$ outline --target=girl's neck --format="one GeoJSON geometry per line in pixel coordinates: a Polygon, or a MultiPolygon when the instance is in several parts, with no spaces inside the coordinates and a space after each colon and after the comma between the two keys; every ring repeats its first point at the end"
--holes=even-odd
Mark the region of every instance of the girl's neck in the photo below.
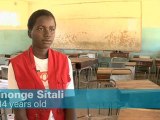
{"type": "Polygon", "coordinates": [[[48,49],[42,49],[33,47],[33,53],[37,58],[44,59],[48,58],[48,49]]]}

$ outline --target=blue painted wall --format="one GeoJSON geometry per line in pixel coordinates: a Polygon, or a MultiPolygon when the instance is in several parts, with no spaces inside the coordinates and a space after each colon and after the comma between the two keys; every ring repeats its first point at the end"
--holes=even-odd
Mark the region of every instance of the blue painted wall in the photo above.
{"type": "Polygon", "coordinates": [[[149,55],[154,58],[155,57],[160,57],[160,28],[143,28],[142,31],[142,48],[140,52],[138,53],[132,53],[133,56],[133,54],[142,55],[149,55]]]}
{"type": "Polygon", "coordinates": [[[160,53],[160,29],[158,28],[146,28],[142,30],[142,51],[147,51],[158,52],[159,51],[160,53]]]}
{"type": "Polygon", "coordinates": [[[22,51],[28,48],[31,43],[31,41],[27,35],[27,31],[25,30],[1,30],[0,33],[0,54],[13,54],[17,52],[22,51]]]}

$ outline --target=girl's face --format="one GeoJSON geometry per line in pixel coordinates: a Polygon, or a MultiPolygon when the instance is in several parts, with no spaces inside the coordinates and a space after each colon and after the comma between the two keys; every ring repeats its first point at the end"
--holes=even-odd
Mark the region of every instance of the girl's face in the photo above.
{"type": "Polygon", "coordinates": [[[39,16],[41,17],[37,18],[35,25],[34,25],[32,30],[31,31],[30,36],[32,39],[32,46],[35,48],[44,49],[48,49],[51,45],[54,39],[55,35],[55,31],[56,27],[55,22],[53,18],[49,16],[39,16]]]}

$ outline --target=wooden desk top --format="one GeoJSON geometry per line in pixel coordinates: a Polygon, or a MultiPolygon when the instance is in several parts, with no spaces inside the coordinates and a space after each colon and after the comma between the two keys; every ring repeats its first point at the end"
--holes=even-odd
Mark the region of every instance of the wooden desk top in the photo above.
{"type": "Polygon", "coordinates": [[[128,66],[136,66],[136,62],[125,62],[125,65],[128,66]]]}
{"type": "Polygon", "coordinates": [[[116,75],[122,75],[131,74],[131,71],[124,68],[123,67],[121,71],[118,67],[118,70],[116,70],[116,68],[107,68],[101,67],[100,68],[99,67],[97,71],[97,75],[100,74],[100,75],[109,74],[110,76],[111,72],[112,71],[113,73],[111,74],[116,75]],[[111,70],[115,69],[114,71],[111,70]]]}
{"type": "Polygon", "coordinates": [[[124,80],[116,81],[117,87],[117,88],[122,89],[160,89],[160,86],[159,86],[151,81],[146,79],[147,80],[124,80]]]}
{"type": "Polygon", "coordinates": [[[135,62],[153,62],[153,59],[149,58],[133,58],[131,59],[130,60],[130,61],[135,62]]]}
{"type": "Polygon", "coordinates": [[[150,109],[121,109],[118,117],[118,120],[160,120],[160,110],[150,109]]]}
{"type": "Polygon", "coordinates": [[[136,62],[136,66],[141,66],[148,67],[152,67],[153,63],[153,59],[147,58],[133,58],[128,61],[135,62],[136,62]]]}
{"type": "Polygon", "coordinates": [[[113,62],[116,63],[125,63],[125,66],[136,66],[136,62],[113,62]]]}
{"type": "Polygon", "coordinates": [[[110,55],[111,59],[113,57],[123,57],[128,58],[129,56],[129,52],[111,52],[110,55]]]}
{"type": "Polygon", "coordinates": [[[98,63],[98,59],[96,58],[70,58],[71,62],[76,64],[76,69],[80,69],[85,67],[90,66],[94,64],[97,64],[98,63]]]}
{"type": "Polygon", "coordinates": [[[157,58],[154,60],[159,61],[160,61],[160,58],[157,58]]]}
{"type": "Polygon", "coordinates": [[[77,58],[81,55],[87,55],[87,53],[66,53],[67,56],[71,58],[77,58]]]}
{"type": "Polygon", "coordinates": [[[74,54],[66,54],[67,56],[71,58],[73,57],[76,58],[74,57],[78,58],[79,56],[79,54],[74,53],[76,54],[72,53],[74,54]]]}
{"type": "Polygon", "coordinates": [[[75,63],[79,62],[90,61],[99,60],[96,58],[70,58],[71,62],[75,63]]]}
{"type": "Polygon", "coordinates": [[[156,58],[155,60],[155,64],[156,66],[160,66],[160,58],[156,58]]]}

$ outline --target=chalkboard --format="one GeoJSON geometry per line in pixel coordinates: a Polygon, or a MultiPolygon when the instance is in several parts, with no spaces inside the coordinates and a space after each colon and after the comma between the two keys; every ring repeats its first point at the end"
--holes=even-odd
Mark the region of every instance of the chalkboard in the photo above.
{"type": "Polygon", "coordinates": [[[55,38],[53,46],[55,48],[74,49],[78,49],[99,50],[110,50],[131,51],[140,51],[141,47],[141,22],[139,18],[135,18],[111,17],[108,17],[104,18],[100,18],[84,19],[78,18],[80,19],[64,19],[61,21],[59,23],[58,29],[57,29],[55,38]]]}
{"type": "Polygon", "coordinates": [[[70,1],[63,3],[62,2],[55,4],[50,4],[52,11],[55,15],[57,24],[56,33],[55,39],[52,48],[72,49],[76,49],[95,50],[109,50],[130,51],[141,51],[141,31],[142,5],[141,0],[133,0],[135,1],[127,0],[128,1],[122,0],[112,0],[114,1],[107,0],[101,1],[97,0],[79,1],[75,1],[70,0],[70,1]]]}

